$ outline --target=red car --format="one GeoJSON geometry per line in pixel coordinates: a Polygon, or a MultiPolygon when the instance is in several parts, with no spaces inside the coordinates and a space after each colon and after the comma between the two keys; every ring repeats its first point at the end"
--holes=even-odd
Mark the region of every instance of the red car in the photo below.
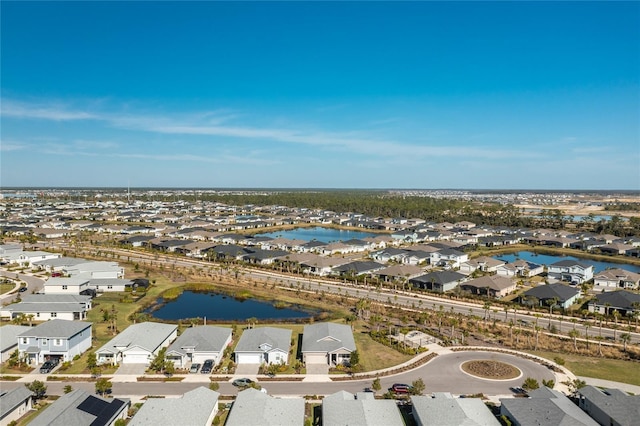
{"type": "Polygon", "coordinates": [[[404,384],[396,383],[395,385],[394,383],[390,389],[391,391],[397,394],[407,394],[410,392],[411,386],[406,384],[404,384]]]}

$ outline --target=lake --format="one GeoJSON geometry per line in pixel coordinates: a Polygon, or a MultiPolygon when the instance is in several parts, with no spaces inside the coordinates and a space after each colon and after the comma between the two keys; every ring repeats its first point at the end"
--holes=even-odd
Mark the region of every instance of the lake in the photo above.
{"type": "Polygon", "coordinates": [[[600,272],[608,268],[618,268],[637,273],[640,273],[640,266],[636,265],[601,261],[599,261],[571,256],[559,256],[533,253],[528,251],[517,252],[517,253],[498,255],[493,258],[501,260],[511,263],[517,259],[520,259],[543,265],[549,265],[562,260],[576,260],[583,263],[589,264],[594,266],[594,272],[600,272]]]}
{"type": "Polygon", "coordinates": [[[315,240],[328,243],[338,241],[345,241],[351,239],[360,239],[377,236],[382,234],[377,234],[365,232],[348,230],[344,230],[320,227],[312,227],[310,228],[298,228],[268,233],[257,234],[256,236],[264,236],[274,238],[284,238],[288,239],[310,241],[315,240]]]}
{"type": "Polygon", "coordinates": [[[184,291],[177,299],[167,302],[159,297],[158,304],[144,311],[161,320],[175,320],[199,317],[214,321],[243,321],[249,318],[255,318],[259,320],[289,320],[306,319],[315,316],[318,312],[307,310],[299,306],[293,305],[283,308],[277,308],[272,302],[262,301],[254,299],[237,299],[226,294],[213,292],[202,292],[184,291]]]}

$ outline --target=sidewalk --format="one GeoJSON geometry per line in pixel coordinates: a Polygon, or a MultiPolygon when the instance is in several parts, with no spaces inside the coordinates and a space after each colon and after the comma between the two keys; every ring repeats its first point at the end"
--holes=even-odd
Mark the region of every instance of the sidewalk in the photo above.
{"type": "Polygon", "coordinates": [[[577,378],[584,381],[588,384],[596,387],[608,389],[611,388],[619,389],[629,393],[633,393],[635,395],[640,395],[640,386],[617,382],[600,379],[579,376],[577,378]]]}

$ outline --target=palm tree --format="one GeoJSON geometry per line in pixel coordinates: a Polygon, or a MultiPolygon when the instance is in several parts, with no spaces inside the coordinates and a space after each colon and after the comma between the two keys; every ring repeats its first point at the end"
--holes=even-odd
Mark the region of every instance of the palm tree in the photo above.
{"type": "Polygon", "coordinates": [[[627,344],[630,342],[631,338],[631,334],[627,332],[628,333],[625,333],[621,334],[620,339],[622,340],[623,344],[623,351],[626,352],[627,350],[627,344]]]}
{"type": "Polygon", "coordinates": [[[557,297],[552,297],[554,298],[546,299],[545,302],[549,307],[549,323],[548,328],[551,329],[552,312],[554,308],[559,300],[557,297]]]}
{"type": "Polygon", "coordinates": [[[484,318],[485,326],[486,328],[487,317],[488,319],[489,314],[489,310],[490,310],[492,305],[490,301],[485,301],[483,305],[483,308],[485,312],[484,318]]]}
{"type": "Polygon", "coordinates": [[[577,353],[578,348],[577,347],[577,337],[581,334],[575,329],[569,331],[569,336],[572,337],[574,346],[574,349],[577,353]]]}
{"type": "Polygon", "coordinates": [[[584,326],[585,331],[586,347],[588,351],[589,349],[589,338],[588,331],[591,326],[591,324],[589,323],[585,323],[584,326]]]}

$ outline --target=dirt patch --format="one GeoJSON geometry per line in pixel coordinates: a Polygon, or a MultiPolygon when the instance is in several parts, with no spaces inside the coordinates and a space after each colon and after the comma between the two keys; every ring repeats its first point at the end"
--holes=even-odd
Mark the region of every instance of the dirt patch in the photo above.
{"type": "Polygon", "coordinates": [[[510,380],[519,377],[521,374],[520,370],[513,365],[502,362],[490,360],[474,360],[472,361],[468,361],[462,364],[461,368],[466,373],[477,377],[496,380],[510,380]]]}

